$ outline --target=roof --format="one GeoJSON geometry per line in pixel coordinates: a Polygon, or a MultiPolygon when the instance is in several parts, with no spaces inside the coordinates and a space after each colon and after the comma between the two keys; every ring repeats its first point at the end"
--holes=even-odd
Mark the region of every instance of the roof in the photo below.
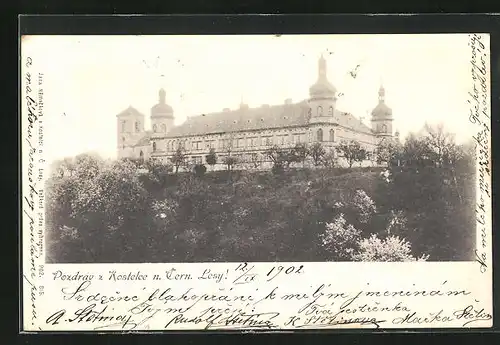
{"type": "Polygon", "coordinates": [[[340,115],[336,115],[337,121],[339,125],[346,127],[351,128],[356,131],[366,133],[372,134],[372,132],[371,128],[364,124],[360,119],[349,113],[342,112],[341,114],[339,111],[340,115]]]}
{"type": "Polygon", "coordinates": [[[166,104],[158,103],[151,108],[151,115],[152,117],[159,116],[164,116],[173,117],[173,108],[170,106],[166,104]]]}
{"type": "Polygon", "coordinates": [[[382,101],[373,109],[372,114],[375,117],[383,117],[387,115],[392,115],[392,109],[385,104],[386,103],[382,101]]]}
{"type": "Polygon", "coordinates": [[[118,114],[117,117],[128,116],[141,116],[143,117],[144,115],[136,109],[131,106],[129,106],[129,107],[118,114]]]}
{"type": "Polygon", "coordinates": [[[304,101],[299,103],[270,106],[263,106],[256,108],[251,108],[243,107],[239,109],[189,117],[187,121],[180,125],[175,127],[167,133],[166,137],[175,137],[191,135],[195,135],[254,130],[262,130],[270,128],[275,128],[301,126],[308,124],[307,103],[308,102],[304,101]]]}
{"type": "Polygon", "coordinates": [[[332,97],[336,94],[337,90],[336,89],[328,80],[324,79],[319,79],[316,83],[311,86],[309,90],[311,97],[332,97]]]}
{"type": "MultiPolygon", "coordinates": [[[[258,108],[241,108],[236,110],[205,114],[189,117],[187,121],[180,125],[175,127],[165,135],[168,138],[209,134],[255,130],[263,130],[273,128],[279,128],[305,126],[309,124],[308,108],[307,101],[293,104],[286,104],[271,106],[262,106],[258,108]]],[[[368,133],[372,133],[371,129],[351,114],[336,110],[335,118],[339,125],[350,128],[360,132],[368,133]]]]}

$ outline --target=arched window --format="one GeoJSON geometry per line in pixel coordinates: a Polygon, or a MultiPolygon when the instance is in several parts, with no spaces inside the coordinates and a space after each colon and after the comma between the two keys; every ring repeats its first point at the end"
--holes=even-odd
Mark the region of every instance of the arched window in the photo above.
{"type": "Polygon", "coordinates": [[[142,150],[140,152],[140,159],[143,159],[144,158],[144,154],[142,150]]]}
{"type": "Polygon", "coordinates": [[[126,122],[124,119],[121,123],[121,131],[124,132],[126,131],[126,122]]]}
{"type": "Polygon", "coordinates": [[[140,123],[139,122],[135,122],[135,130],[136,132],[140,132],[140,123]]]}
{"type": "Polygon", "coordinates": [[[310,107],[308,110],[308,116],[311,117],[312,115],[312,110],[310,107]]]}
{"type": "Polygon", "coordinates": [[[161,124],[161,132],[165,133],[166,131],[166,125],[165,124],[161,124]]]}
{"type": "Polygon", "coordinates": [[[125,141],[126,141],[125,137],[122,137],[122,145],[124,149],[125,147],[125,141]]]}
{"type": "Polygon", "coordinates": [[[158,129],[157,124],[154,124],[153,127],[153,132],[157,132],[158,129]]]}
{"type": "Polygon", "coordinates": [[[330,106],[329,109],[329,114],[328,112],[329,116],[333,116],[334,115],[333,110],[333,106],[330,106]]]}
{"type": "Polygon", "coordinates": [[[383,133],[387,133],[387,126],[388,125],[384,124],[382,126],[382,131],[383,133]]]}
{"type": "Polygon", "coordinates": [[[317,134],[317,140],[318,142],[322,142],[323,140],[323,133],[322,129],[318,129],[317,134]]]}
{"type": "Polygon", "coordinates": [[[323,110],[322,106],[318,106],[317,110],[318,116],[322,116],[323,114],[323,110]]]}
{"type": "Polygon", "coordinates": [[[329,141],[332,142],[334,141],[334,130],[332,129],[330,129],[329,134],[329,141]]]}
{"type": "Polygon", "coordinates": [[[152,146],[153,152],[156,152],[156,142],[153,142],[152,146]]]}

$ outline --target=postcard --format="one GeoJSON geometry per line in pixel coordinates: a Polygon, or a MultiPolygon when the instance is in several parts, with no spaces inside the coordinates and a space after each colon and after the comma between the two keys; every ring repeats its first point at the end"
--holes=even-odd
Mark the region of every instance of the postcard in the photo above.
{"type": "Polygon", "coordinates": [[[29,35],[21,37],[21,66],[22,212],[22,331],[111,331],[248,330],[263,331],[317,329],[492,328],[491,112],[490,39],[486,33],[457,34],[255,35],[29,35]]]}

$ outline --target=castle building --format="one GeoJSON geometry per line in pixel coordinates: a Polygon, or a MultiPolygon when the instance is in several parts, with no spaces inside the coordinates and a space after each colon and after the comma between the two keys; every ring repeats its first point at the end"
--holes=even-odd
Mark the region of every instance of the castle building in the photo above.
{"type": "Polygon", "coordinates": [[[180,147],[192,164],[205,164],[205,157],[212,148],[219,158],[215,168],[224,168],[224,157],[230,155],[235,157],[239,163],[249,168],[265,167],[271,165],[263,153],[269,148],[274,146],[289,148],[299,143],[310,145],[320,142],[326,150],[335,152],[334,148],[342,141],[356,141],[370,153],[374,152],[378,143],[382,140],[394,140],[392,125],[393,120],[392,111],[385,102],[385,90],[382,85],[379,90],[379,102],[373,110],[371,116],[371,128],[350,113],[337,109],[337,90],[327,79],[327,61],[321,56],[318,62],[318,76],[316,81],[309,89],[309,98],[296,103],[289,99],[278,105],[264,105],[252,108],[242,102],[238,109],[224,109],[220,112],[192,116],[180,125],[174,126],[174,111],[166,102],[166,93],[162,88],[159,92],[159,102],[152,107],[150,116],[152,130],[145,130],[144,125],[145,116],[131,106],[117,115],[118,158],[152,158],[167,162],[180,147]]]}

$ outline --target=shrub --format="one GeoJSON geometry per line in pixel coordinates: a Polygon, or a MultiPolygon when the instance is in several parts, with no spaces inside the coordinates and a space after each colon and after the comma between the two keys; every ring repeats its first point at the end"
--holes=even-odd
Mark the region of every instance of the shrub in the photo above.
{"type": "Polygon", "coordinates": [[[364,239],[359,242],[359,251],[351,257],[355,261],[362,261],[366,262],[373,261],[383,262],[418,261],[426,261],[429,256],[422,256],[419,258],[415,258],[411,253],[411,247],[410,243],[403,239],[401,239],[397,236],[389,236],[384,239],[380,239],[376,234],[372,234],[368,239],[364,239]]]}
{"type": "Polygon", "coordinates": [[[326,227],[325,231],[321,236],[322,245],[333,254],[333,259],[344,260],[350,260],[354,254],[360,239],[361,232],[346,222],[343,214],[339,214],[332,223],[326,223],[326,227]]]}
{"type": "Polygon", "coordinates": [[[206,173],[207,169],[205,165],[201,164],[198,164],[194,166],[193,170],[195,174],[195,175],[199,177],[204,175],[206,173]]]}
{"type": "Polygon", "coordinates": [[[284,173],[284,169],[283,165],[279,164],[275,164],[277,165],[273,165],[271,170],[274,175],[282,175],[284,173]]]}

